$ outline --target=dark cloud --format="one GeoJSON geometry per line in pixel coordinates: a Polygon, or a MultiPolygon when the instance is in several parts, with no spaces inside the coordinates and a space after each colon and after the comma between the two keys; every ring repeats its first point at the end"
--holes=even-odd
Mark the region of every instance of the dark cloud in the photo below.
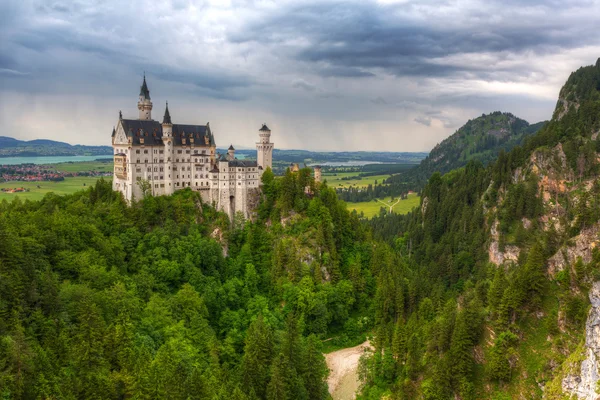
{"type": "Polygon", "coordinates": [[[319,71],[324,76],[345,76],[344,71],[358,71],[362,74],[371,74],[373,70],[380,69],[397,76],[418,76],[431,77],[458,76],[486,79],[503,79],[503,74],[528,74],[522,67],[494,65],[508,55],[529,52],[544,54],[567,48],[600,42],[596,35],[589,35],[596,23],[592,18],[562,17],[560,12],[578,6],[567,2],[538,2],[535,6],[540,10],[537,15],[515,14],[513,8],[499,2],[489,2],[474,10],[465,9],[457,22],[435,10],[437,2],[431,2],[429,15],[414,15],[414,4],[407,4],[376,7],[367,2],[329,2],[289,7],[257,22],[248,24],[229,37],[231,41],[237,43],[253,42],[293,48],[296,59],[309,63],[320,63],[330,66],[319,71]],[[448,56],[494,54],[493,58],[473,63],[471,59],[448,61],[448,56]],[[295,46],[294,42],[307,43],[295,46]]]}
{"type": "Polygon", "coordinates": [[[316,88],[314,85],[307,82],[301,79],[297,79],[299,80],[295,80],[292,84],[292,87],[312,92],[316,90],[316,88]]]}
{"type": "Polygon", "coordinates": [[[414,119],[414,121],[420,124],[427,126],[431,126],[432,119],[430,118],[432,117],[423,116],[419,116],[414,119]]]}

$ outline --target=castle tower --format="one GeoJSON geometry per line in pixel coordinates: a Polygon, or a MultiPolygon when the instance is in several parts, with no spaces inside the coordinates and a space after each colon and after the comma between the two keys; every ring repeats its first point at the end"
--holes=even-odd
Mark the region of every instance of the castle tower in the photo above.
{"type": "Polygon", "coordinates": [[[163,119],[162,126],[162,130],[163,134],[162,138],[164,146],[164,152],[165,160],[164,158],[165,178],[165,187],[164,194],[172,194],[174,190],[174,181],[172,177],[172,166],[173,162],[172,157],[172,147],[173,143],[172,136],[172,129],[173,127],[167,101],[163,119]]]}
{"type": "Polygon", "coordinates": [[[314,169],[314,177],[315,183],[320,183],[321,181],[321,175],[322,169],[321,171],[321,166],[315,166],[314,169]]]}
{"type": "Polygon", "coordinates": [[[257,165],[264,170],[268,167],[272,169],[272,156],[274,145],[270,140],[271,130],[264,123],[259,130],[259,141],[256,145],[257,149],[257,165]]]}
{"type": "Polygon", "coordinates": [[[152,103],[150,98],[150,94],[146,82],[145,75],[144,73],[143,83],[140,90],[139,98],[138,102],[139,118],[141,120],[151,120],[152,103]]]}

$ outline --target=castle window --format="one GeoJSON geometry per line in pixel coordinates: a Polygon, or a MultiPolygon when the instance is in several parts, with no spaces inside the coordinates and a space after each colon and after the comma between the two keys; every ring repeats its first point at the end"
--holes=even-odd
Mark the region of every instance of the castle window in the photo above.
{"type": "Polygon", "coordinates": [[[178,150],[177,153],[178,154],[182,154],[182,150],[178,150]]]}
{"type": "Polygon", "coordinates": [[[178,157],[176,160],[177,164],[179,161],[178,157]]]}
{"type": "Polygon", "coordinates": [[[186,154],[190,154],[190,150],[186,150],[186,154]]]}
{"type": "Polygon", "coordinates": [[[144,154],[148,154],[148,150],[144,150],[144,154]]]}
{"type": "Polygon", "coordinates": [[[154,153],[155,154],[157,154],[157,150],[155,148],[154,153]]]}
{"type": "Polygon", "coordinates": [[[139,173],[141,173],[141,168],[136,168],[136,172],[139,173]]]}
{"type": "Polygon", "coordinates": [[[197,163],[198,161],[197,157],[196,159],[195,157],[194,162],[197,163]]]}
{"type": "Polygon", "coordinates": [[[158,184],[155,184],[155,188],[158,188],[158,184]]]}
{"type": "Polygon", "coordinates": [[[148,160],[146,158],[145,161],[146,165],[148,162],[148,160]]]}
{"type": "Polygon", "coordinates": [[[159,150],[159,154],[163,154],[164,152],[164,150],[159,150]]]}
{"type": "Polygon", "coordinates": [[[136,154],[140,154],[140,150],[138,148],[136,151],[136,154]]]}
{"type": "Polygon", "coordinates": [[[160,176],[160,180],[163,180],[165,178],[162,176],[160,176]]]}
{"type": "Polygon", "coordinates": [[[186,144],[186,139],[182,138],[182,144],[186,145],[184,144],[186,144]]]}
{"type": "Polygon", "coordinates": [[[137,158],[136,163],[140,163],[140,159],[138,159],[137,158]]]}
{"type": "Polygon", "coordinates": [[[162,188],[166,187],[165,186],[164,183],[161,183],[160,186],[162,188]]]}
{"type": "MultiPolygon", "coordinates": [[[[140,144],[144,144],[144,138],[140,138],[140,140],[139,138],[140,144]]],[[[146,154],[146,151],[145,152],[146,154]]]]}
{"type": "Polygon", "coordinates": [[[147,168],[147,172],[152,172],[151,169],[152,168],[147,168]]]}
{"type": "Polygon", "coordinates": [[[164,171],[164,167],[160,167],[159,169],[161,173],[162,172],[164,171]]]}

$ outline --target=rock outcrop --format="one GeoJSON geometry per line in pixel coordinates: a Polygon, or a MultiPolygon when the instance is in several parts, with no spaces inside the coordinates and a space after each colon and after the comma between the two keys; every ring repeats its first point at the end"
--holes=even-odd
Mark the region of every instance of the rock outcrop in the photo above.
{"type": "Polygon", "coordinates": [[[591,227],[584,230],[581,233],[570,240],[572,244],[571,246],[564,246],[548,260],[548,272],[552,277],[558,272],[564,270],[566,267],[571,266],[576,262],[578,258],[581,258],[584,263],[589,263],[592,259],[592,253],[595,247],[597,247],[599,243],[600,224],[596,224],[591,227]]]}
{"type": "Polygon", "coordinates": [[[585,358],[581,363],[580,375],[570,374],[565,377],[562,382],[562,386],[563,392],[584,400],[596,400],[600,398],[597,388],[597,384],[600,378],[599,366],[600,350],[600,281],[594,283],[590,291],[589,296],[592,306],[589,312],[586,324],[585,337],[585,358]]]}

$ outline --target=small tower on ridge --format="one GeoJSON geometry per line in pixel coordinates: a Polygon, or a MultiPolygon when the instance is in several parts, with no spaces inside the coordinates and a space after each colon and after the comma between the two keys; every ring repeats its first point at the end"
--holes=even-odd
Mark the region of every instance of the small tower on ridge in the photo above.
{"type": "Polygon", "coordinates": [[[228,154],[227,159],[231,161],[235,159],[235,150],[233,146],[231,144],[228,150],[228,154]]]}
{"type": "Polygon", "coordinates": [[[272,156],[274,145],[270,140],[271,130],[264,123],[259,130],[259,141],[256,145],[257,151],[257,164],[260,169],[265,170],[267,167],[272,168],[272,156]]]}
{"type": "Polygon", "coordinates": [[[314,179],[316,183],[320,183],[322,178],[321,173],[322,175],[322,170],[321,166],[317,166],[319,165],[315,166],[314,167],[314,179]]]}
{"type": "Polygon", "coordinates": [[[146,82],[145,75],[144,73],[143,83],[140,89],[139,100],[138,99],[139,120],[151,120],[152,103],[150,97],[150,93],[146,82]]]}

